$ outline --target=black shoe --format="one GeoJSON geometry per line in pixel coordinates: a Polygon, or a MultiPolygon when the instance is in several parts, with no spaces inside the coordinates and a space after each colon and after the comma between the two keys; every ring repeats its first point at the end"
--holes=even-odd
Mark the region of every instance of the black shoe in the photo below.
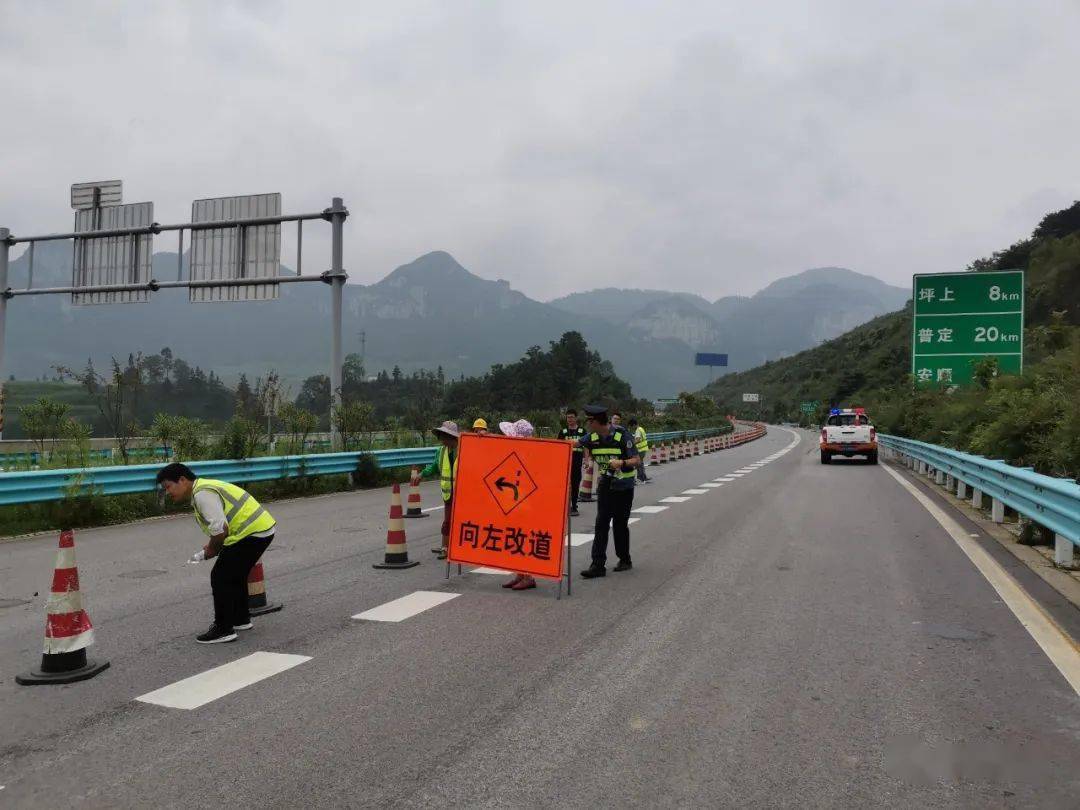
{"type": "Polygon", "coordinates": [[[616,566],[613,569],[614,572],[620,572],[630,570],[633,568],[632,561],[628,560],[620,560],[616,566]]]}
{"type": "Polygon", "coordinates": [[[232,628],[226,629],[218,627],[216,624],[212,624],[208,631],[196,637],[198,643],[208,644],[221,643],[235,641],[237,638],[237,634],[232,628]]]}
{"type": "Polygon", "coordinates": [[[604,566],[593,564],[587,569],[579,573],[584,578],[589,579],[603,577],[606,575],[606,569],[604,566]]]}
{"type": "Polygon", "coordinates": [[[580,516],[579,509],[575,506],[571,508],[570,513],[571,516],[574,517],[580,516]]]}

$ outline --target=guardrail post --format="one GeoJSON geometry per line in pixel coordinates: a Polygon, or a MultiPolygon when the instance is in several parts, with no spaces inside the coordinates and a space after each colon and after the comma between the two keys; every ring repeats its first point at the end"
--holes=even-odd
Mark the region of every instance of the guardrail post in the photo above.
{"type": "Polygon", "coordinates": [[[981,490],[977,489],[973,489],[972,500],[972,506],[977,509],[981,509],[983,506],[983,494],[981,490]]]}
{"type": "Polygon", "coordinates": [[[957,479],[956,490],[956,495],[958,499],[965,500],[968,496],[968,487],[966,483],[957,479]]]}
{"type": "Polygon", "coordinates": [[[1060,534],[1055,534],[1055,563],[1060,566],[1070,568],[1074,568],[1074,544],[1067,538],[1060,534]]]}
{"type": "Polygon", "coordinates": [[[1005,513],[1005,504],[996,498],[992,499],[991,516],[992,521],[999,524],[1004,523],[1005,513]]]}
{"type": "Polygon", "coordinates": [[[954,486],[954,477],[950,474],[945,475],[945,487],[950,490],[952,490],[954,486]]]}
{"type": "Polygon", "coordinates": [[[945,481],[945,473],[939,469],[935,471],[935,483],[939,485],[944,485],[945,481]]]}

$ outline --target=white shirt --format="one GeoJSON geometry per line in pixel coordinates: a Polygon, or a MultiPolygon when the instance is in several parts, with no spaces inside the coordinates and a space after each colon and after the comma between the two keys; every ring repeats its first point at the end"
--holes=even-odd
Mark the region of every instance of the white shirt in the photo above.
{"type": "MultiPolygon", "coordinates": [[[[226,532],[226,523],[223,500],[220,495],[212,490],[203,489],[194,494],[194,505],[203,520],[207,525],[212,536],[216,536],[226,532]]],[[[273,536],[275,532],[276,527],[263,532],[255,532],[252,536],[262,538],[273,536]]]]}

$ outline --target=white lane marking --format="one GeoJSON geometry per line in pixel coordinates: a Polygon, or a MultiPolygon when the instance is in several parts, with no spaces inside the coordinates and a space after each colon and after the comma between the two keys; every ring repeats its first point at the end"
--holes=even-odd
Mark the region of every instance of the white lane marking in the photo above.
{"type": "Polygon", "coordinates": [[[691,500],[691,497],[674,496],[670,496],[665,498],[660,499],[659,503],[679,504],[691,500]]]}
{"type": "Polygon", "coordinates": [[[682,495],[697,495],[706,494],[708,490],[706,489],[694,488],[683,491],[682,495]]]}
{"type": "Polygon", "coordinates": [[[423,612],[460,596],[458,593],[433,592],[429,591],[418,591],[408,595],[355,615],[351,619],[390,622],[399,622],[423,612]]]}
{"type": "Polygon", "coordinates": [[[591,533],[571,533],[571,546],[577,547],[590,542],[594,539],[594,535],[591,533]]]}
{"type": "Polygon", "coordinates": [[[718,488],[724,485],[721,483],[708,482],[698,485],[703,488],[712,489],[718,488]]]}
{"type": "Polygon", "coordinates": [[[1023,589],[1016,580],[1001,567],[985,549],[969,536],[958,523],[912,483],[886,465],[884,469],[910,493],[940,524],[990,584],[1039,646],[1076,692],[1080,696],[1080,651],[1069,636],[1023,589]]]}
{"type": "Polygon", "coordinates": [[[507,575],[513,573],[509,571],[501,569],[486,567],[478,567],[470,570],[469,573],[475,573],[489,575],[507,575]]]}
{"type": "Polygon", "coordinates": [[[736,480],[737,477],[727,476],[725,477],[720,477],[713,480],[721,483],[726,483],[731,482],[736,480]]]}
{"type": "Polygon", "coordinates": [[[421,511],[424,513],[441,510],[445,507],[441,505],[435,507],[423,508],[421,511]]]}
{"type": "Polygon", "coordinates": [[[136,698],[136,700],[165,707],[188,710],[195,709],[238,690],[311,660],[309,656],[264,652],[260,651],[179,681],[136,698]]]}
{"type": "Polygon", "coordinates": [[[656,514],[668,509],[670,507],[664,506],[649,505],[651,506],[644,506],[633,509],[632,512],[646,514],[656,514]]]}
{"type": "Polygon", "coordinates": [[[740,478],[749,473],[732,473],[728,476],[732,479],[736,478],[740,478]]]}
{"type": "Polygon", "coordinates": [[[753,468],[748,467],[744,467],[739,469],[734,472],[740,474],[747,474],[753,471],[753,468]]]}
{"type": "Polygon", "coordinates": [[[632,517],[627,520],[628,525],[631,525],[641,520],[641,518],[632,517]]]}

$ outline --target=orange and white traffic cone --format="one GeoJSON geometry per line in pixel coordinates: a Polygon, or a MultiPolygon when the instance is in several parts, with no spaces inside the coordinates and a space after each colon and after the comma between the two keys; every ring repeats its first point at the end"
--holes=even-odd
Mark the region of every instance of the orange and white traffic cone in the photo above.
{"type": "Polygon", "coordinates": [[[702,455],[701,440],[696,439],[693,444],[693,455],[698,456],[702,455]]]}
{"type": "Polygon", "coordinates": [[[413,467],[411,471],[408,494],[407,507],[405,517],[410,518],[424,518],[429,516],[422,511],[422,504],[420,490],[420,476],[418,468],[413,467]]]}
{"type": "Polygon", "coordinates": [[[593,500],[594,484],[594,464],[592,460],[588,460],[584,462],[582,480],[579,493],[579,501],[584,502],[589,502],[593,500]]]}
{"type": "Polygon", "coordinates": [[[46,605],[47,616],[43,654],[39,668],[15,677],[16,682],[23,685],[66,684],[91,678],[109,667],[109,662],[95,662],[87,659],[87,650],[94,642],[94,634],[90,618],[83,607],[74,547],[74,534],[72,530],[65,530],[61,533],[51,589],[46,605]]]}
{"type": "Polygon", "coordinates": [[[409,568],[419,565],[419,561],[410,561],[408,557],[401,500],[400,485],[396,482],[392,488],[384,562],[374,564],[372,568],[381,569],[402,569],[409,568]]]}
{"type": "Polygon", "coordinates": [[[254,616],[280,611],[284,606],[280,603],[269,603],[266,593],[265,578],[262,562],[258,561],[248,574],[247,582],[249,615],[254,616]]]}

